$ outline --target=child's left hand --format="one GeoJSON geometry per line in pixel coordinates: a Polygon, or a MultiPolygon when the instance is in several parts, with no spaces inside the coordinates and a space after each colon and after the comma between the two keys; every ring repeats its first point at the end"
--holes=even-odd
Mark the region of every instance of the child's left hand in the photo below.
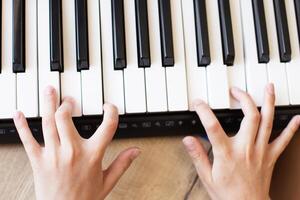
{"type": "Polygon", "coordinates": [[[41,147],[33,137],[26,120],[24,116],[21,112],[17,112],[14,118],[15,124],[32,166],[34,178],[36,196],[38,200],[54,200],[52,199],[61,200],[66,199],[70,200],[79,199],[89,200],[93,199],[97,200],[104,199],[109,193],[130,165],[133,160],[139,155],[140,151],[138,148],[130,148],[122,152],[110,166],[105,170],[102,169],[102,160],[106,149],[113,137],[117,127],[118,121],[118,111],[114,106],[106,104],[104,107],[104,119],[102,124],[90,139],[83,139],[78,133],[73,123],[71,114],[73,107],[73,100],[70,98],[65,98],[60,107],[57,110],[57,96],[54,88],[48,87],[45,93],[45,106],[46,110],[42,121],[45,147],[41,147]]]}

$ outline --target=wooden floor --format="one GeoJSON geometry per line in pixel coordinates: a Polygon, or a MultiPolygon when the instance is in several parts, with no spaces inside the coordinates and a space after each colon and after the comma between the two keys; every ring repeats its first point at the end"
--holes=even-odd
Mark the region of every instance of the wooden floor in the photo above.
{"type": "MultiPolygon", "coordinates": [[[[181,141],[181,137],[169,138],[154,138],[115,140],[107,151],[104,163],[106,167],[121,150],[131,146],[137,146],[142,149],[142,153],[107,199],[110,200],[205,200],[209,198],[199,179],[189,158],[185,151],[181,141]]],[[[21,145],[0,145],[0,200],[26,200],[34,199],[34,195],[32,175],[31,169],[25,153],[21,145]]],[[[300,132],[278,164],[272,186],[272,199],[299,199],[300,177],[300,132]]],[[[210,145],[206,142],[204,142],[208,150],[210,145]]]]}

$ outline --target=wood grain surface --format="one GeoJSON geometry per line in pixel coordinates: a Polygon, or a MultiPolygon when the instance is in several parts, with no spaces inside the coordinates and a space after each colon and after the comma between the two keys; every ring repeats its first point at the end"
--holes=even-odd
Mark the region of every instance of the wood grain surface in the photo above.
{"type": "MultiPolygon", "coordinates": [[[[107,167],[120,151],[128,147],[135,146],[142,148],[142,153],[123,177],[107,199],[110,200],[205,200],[209,199],[208,195],[201,183],[188,156],[185,151],[181,141],[183,137],[165,137],[161,138],[153,138],[131,139],[114,140],[107,150],[104,162],[104,167],[107,167]]],[[[21,145],[0,145],[0,200],[28,200],[35,199],[34,194],[32,174],[31,168],[26,155],[21,145]]],[[[300,177],[300,133],[294,139],[292,143],[279,161],[275,171],[272,187],[272,199],[299,199],[300,177]]],[[[205,146],[209,149],[209,144],[204,141],[205,146]]]]}

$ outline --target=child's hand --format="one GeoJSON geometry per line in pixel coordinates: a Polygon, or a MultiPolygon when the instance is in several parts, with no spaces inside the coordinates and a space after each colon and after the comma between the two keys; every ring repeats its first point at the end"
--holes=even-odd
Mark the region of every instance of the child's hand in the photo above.
{"type": "Polygon", "coordinates": [[[107,170],[102,170],[102,159],[109,144],[116,130],[118,122],[118,113],[116,108],[111,105],[104,105],[104,119],[102,124],[91,138],[87,140],[80,137],[73,123],[71,115],[73,107],[73,101],[70,97],[65,99],[57,110],[56,94],[55,90],[49,86],[45,93],[45,104],[47,109],[42,120],[45,147],[41,147],[33,137],[23,114],[19,112],[14,116],[14,121],[28,156],[32,165],[37,199],[42,200],[66,200],[64,199],[72,200],[79,199],[90,200],[94,199],[97,200],[104,199],[112,189],[120,178],[140,152],[139,148],[131,148],[122,152],[110,166],[107,170]]]}
{"type": "Polygon", "coordinates": [[[212,146],[214,158],[213,164],[211,164],[204,149],[199,141],[193,137],[186,137],[183,141],[189,154],[193,161],[199,176],[201,179],[212,199],[227,199],[231,200],[240,199],[246,199],[265,200],[269,198],[269,191],[272,174],[275,163],[280,155],[286,147],[294,134],[300,126],[300,116],[295,116],[279,137],[271,143],[268,142],[271,134],[274,114],[274,104],[275,100],[274,93],[274,86],[270,83],[266,89],[264,103],[260,114],[252,100],[246,93],[236,89],[231,90],[232,96],[240,102],[245,116],[243,120],[239,131],[236,136],[231,138],[226,136],[226,134],[222,128],[208,105],[200,101],[195,102],[195,109],[199,116],[206,131],[212,146]]]}

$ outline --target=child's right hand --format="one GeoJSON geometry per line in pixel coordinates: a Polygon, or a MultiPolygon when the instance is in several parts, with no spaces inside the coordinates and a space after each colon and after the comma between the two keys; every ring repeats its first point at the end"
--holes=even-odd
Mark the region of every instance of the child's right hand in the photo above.
{"type": "Polygon", "coordinates": [[[133,160],[139,155],[140,151],[138,148],[130,148],[122,152],[110,166],[105,170],[102,169],[102,160],[107,147],[111,141],[117,128],[118,122],[118,112],[115,106],[107,104],[104,107],[104,118],[102,124],[90,139],[83,139],[78,133],[73,123],[71,114],[74,106],[74,101],[70,98],[65,98],[61,105],[57,110],[57,96],[54,88],[49,87],[45,94],[45,106],[46,110],[42,121],[45,147],[40,146],[34,138],[22,113],[18,112],[14,118],[15,124],[32,166],[34,178],[36,196],[38,200],[75,200],[79,199],[90,200],[100,200],[106,197],[130,165],[133,160]]]}
{"type": "Polygon", "coordinates": [[[300,123],[300,116],[295,116],[277,139],[270,143],[269,142],[273,124],[275,95],[274,94],[274,86],[270,83],[266,88],[264,104],[260,114],[252,99],[244,92],[238,89],[232,89],[232,96],[239,101],[245,116],[243,120],[239,131],[236,136],[229,138],[222,128],[208,105],[201,101],[195,101],[195,109],[201,120],[211,143],[214,156],[213,164],[210,163],[206,152],[200,142],[195,137],[186,137],[183,141],[193,161],[199,176],[212,199],[225,200],[245,200],[249,199],[262,200],[269,199],[269,191],[272,174],[275,163],[280,155],[284,150],[299,127],[300,123]]]}

